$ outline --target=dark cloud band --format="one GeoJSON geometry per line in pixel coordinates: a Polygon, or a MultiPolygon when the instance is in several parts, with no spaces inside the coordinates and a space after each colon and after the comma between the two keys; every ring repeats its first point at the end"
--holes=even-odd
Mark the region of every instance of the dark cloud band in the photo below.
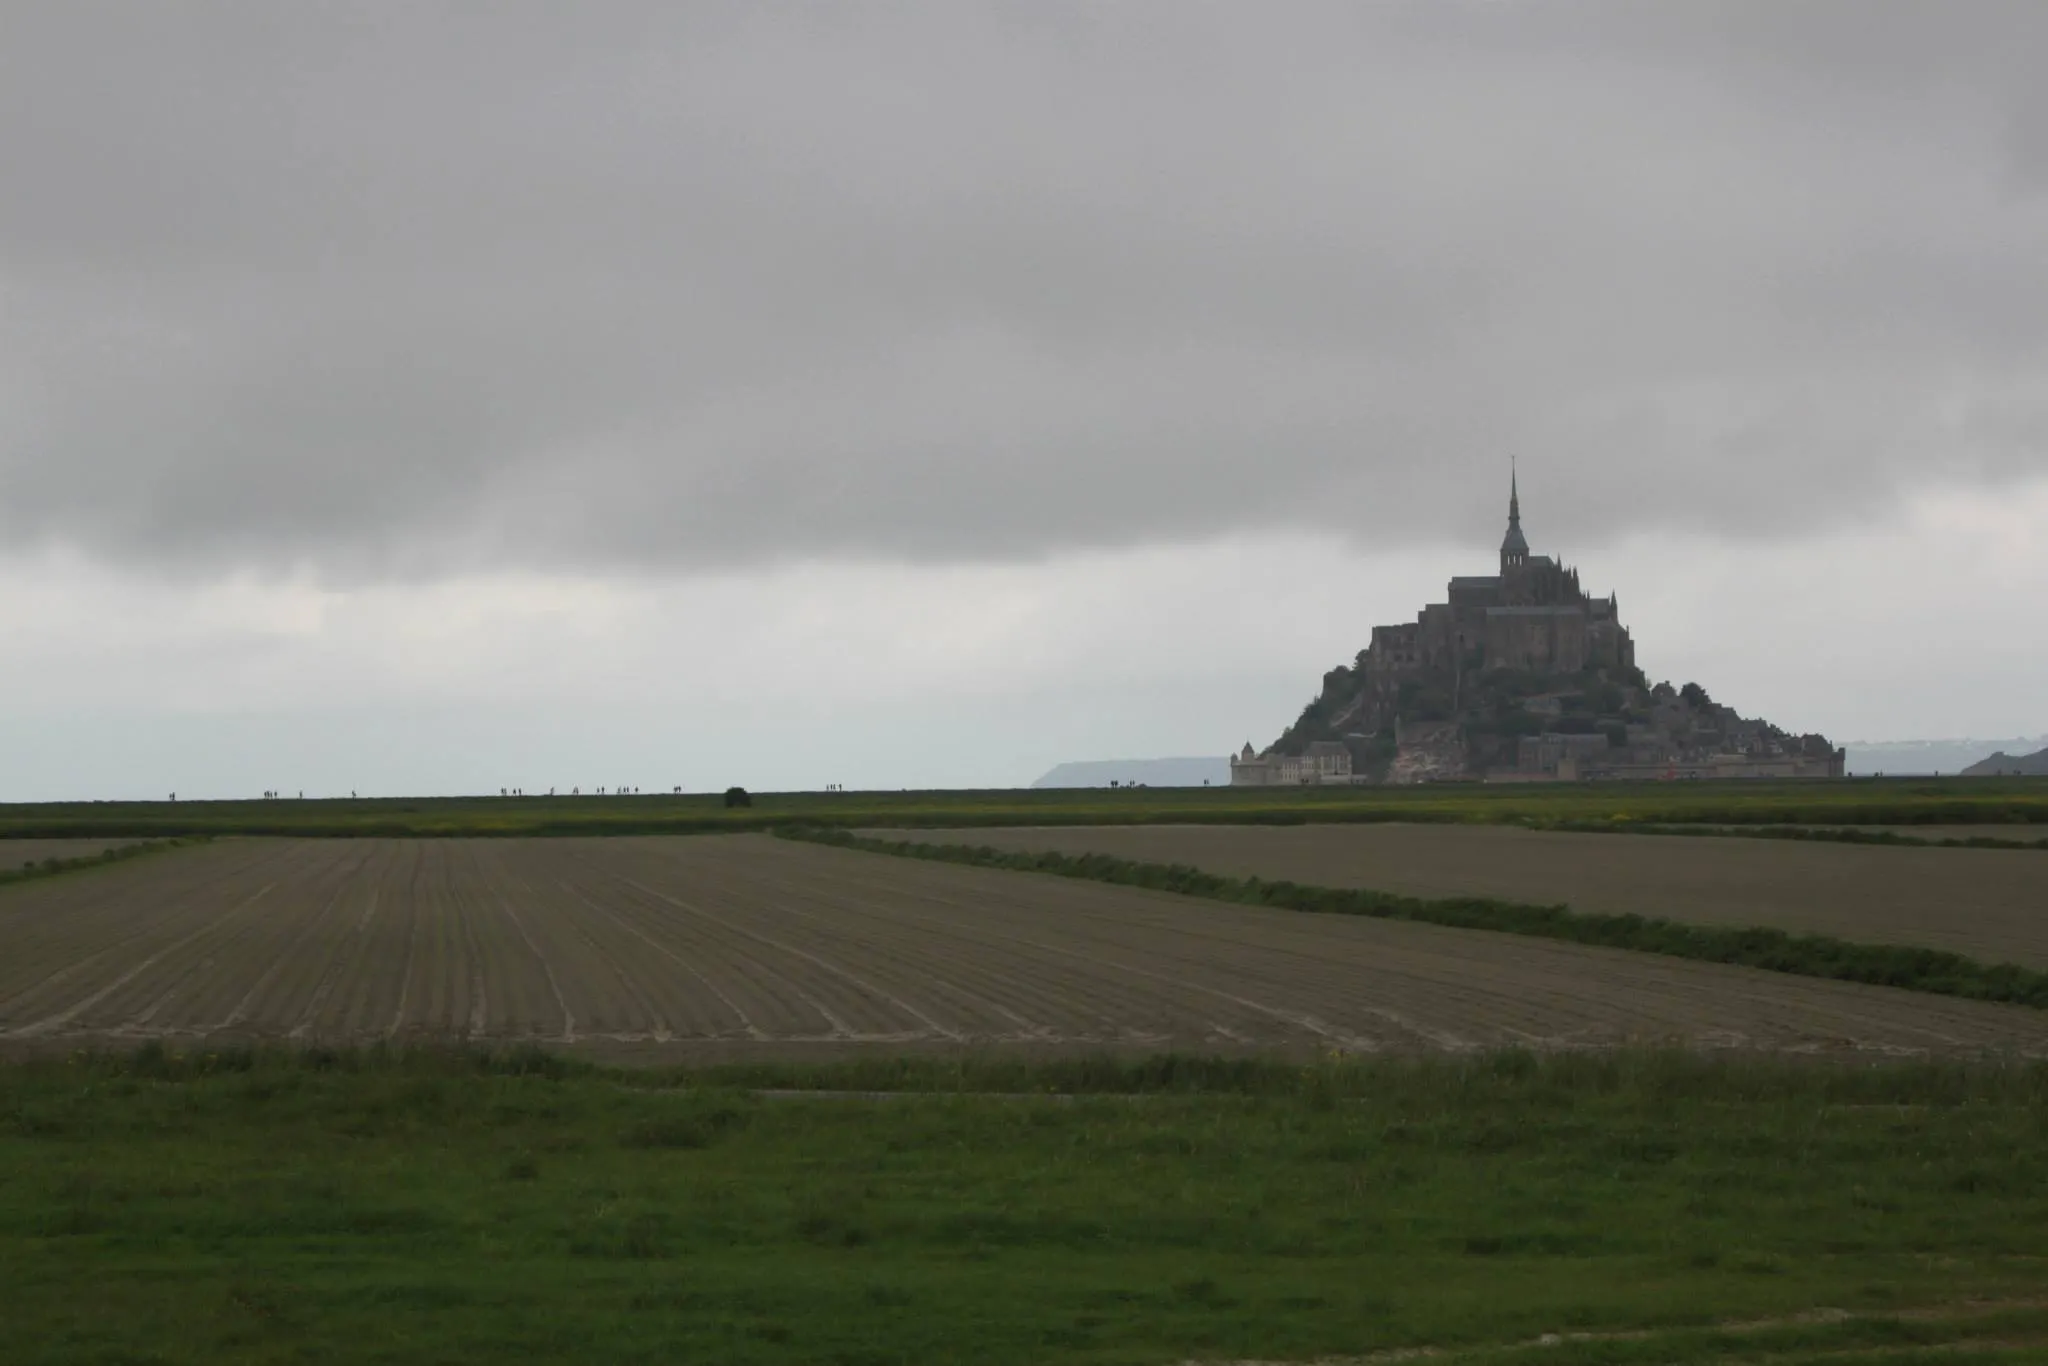
{"type": "Polygon", "coordinates": [[[1002,6],[93,5],[0,6],[0,534],[157,566],[312,565],[331,575],[429,574],[480,563],[687,567],[840,556],[962,560],[1300,526],[1381,542],[1491,526],[1507,452],[1523,457],[1533,526],[1582,548],[1645,526],[1789,536],[1932,486],[2048,473],[2048,107],[2028,54],[2048,54],[2048,11],[2037,5],[1002,6]]]}

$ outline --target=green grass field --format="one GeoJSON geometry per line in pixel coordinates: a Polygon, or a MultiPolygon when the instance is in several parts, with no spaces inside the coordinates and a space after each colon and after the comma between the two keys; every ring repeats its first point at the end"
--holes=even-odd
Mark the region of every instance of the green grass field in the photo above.
{"type": "MultiPolygon", "coordinates": [[[[1654,1054],[1335,1060],[1308,1069],[1254,1060],[892,1060],[683,1071],[608,1071],[535,1053],[176,1053],[153,1046],[133,1055],[0,1062],[0,1359],[11,1363],[1064,1362],[1296,1361],[1428,1347],[1445,1363],[2004,1363],[2048,1358],[2048,1064],[1850,1065],[1654,1054]]],[[[706,796],[72,805],[0,808],[0,836],[631,834],[764,828],[1198,821],[1512,821],[1593,829],[1830,823],[2048,830],[2048,781],[1875,782],[1377,790],[765,794],[737,812],[706,796]]]]}
{"type": "Polygon", "coordinates": [[[2036,1065],[1838,1067],[1652,1054],[1341,1062],[1303,1069],[1256,1062],[891,1062],[686,1073],[610,1072],[524,1055],[333,1053],[173,1057],[152,1049],[127,1059],[57,1059],[0,1066],[0,1314],[8,1362],[1178,1362],[1442,1348],[1448,1361],[2021,1361],[2047,1351],[2048,1068],[2036,1065]],[[911,1092],[901,1096],[762,1098],[761,1086],[911,1092]]]}
{"type": "Polygon", "coordinates": [[[684,795],[207,802],[19,804],[0,807],[0,838],[240,834],[408,836],[679,833],[762,828],[780,824],[948,826],[1149,822],[1510,821],[1601,828],[1664,824],[1982,825],[1990,835],[2010,827],[2032,839],[2048,824],[2048,779],[1859,779],[1834,782],[1721,782],[1488,786],[1458,783],[1407,788],[1042,790],[808,793],[757,794],[749,808],[726,809],[719,795],[684,795]]]}

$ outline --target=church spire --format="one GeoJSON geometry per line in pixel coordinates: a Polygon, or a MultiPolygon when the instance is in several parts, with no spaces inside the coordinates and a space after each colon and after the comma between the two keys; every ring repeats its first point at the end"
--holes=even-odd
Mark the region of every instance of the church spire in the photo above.
{"type": "Polygon", "coordinates": [[[1527,562],[1529,547],[1520,525],[1518,480],[1513,458],[1511,456],[1511,491],[1508,529],[1501,547],[1500,560],[1502,572],[1519,567],[1527,562]]]}

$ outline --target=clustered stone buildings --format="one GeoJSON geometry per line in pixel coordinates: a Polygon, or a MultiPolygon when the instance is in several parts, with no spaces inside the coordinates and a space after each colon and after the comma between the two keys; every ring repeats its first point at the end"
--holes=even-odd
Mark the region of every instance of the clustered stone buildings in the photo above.
{"type": "Polygon", "coordinates": [[[1256,753],[1248,741],[1239,754],[1231,758],[1231,785],[1279,785],[1349,783],[1354,779],[1351,749],[1340,741],[1313,741],[1298,755],[1281,754],[1270,750],[1263,754],[1256,753]]]}
{"type": "MultiPolygon", "coordinates": [[[[1508,522],[1495,575],[1452,577],[1444,602],[1427,605],[1415,621],[1374,627],[1345,684],[1355,689],[1342,710],[1345,739],[1317,739],[1286,753],[1278,746],[1259,754],[1248,744],[1231,761],[1232,785],[1318,784],[1376,780],[1400,782],[1471,776],[1475,752],[1457,718],[1474,708],[1490,674],[1508,670],[1524,676],[1623,681],[1636,704],[1631,721],[1573,733],[1562,724],[1519,737],[1506,761],[1488,764],[1482,775],[1490,781],[1566,781],[1588,777],[1841,777],[1843,755],[1810,736],[1801,741],[1704,700],[1682,699],[1667,686],[1643,688],[1630,633],[1619,621],[1617,596],[1587,596],[1575,570],[1531,551],[1521,525],[1518,483],[1512,476],[1508,522]],[[1357,772],[1357,751],[1374,737],[1390,737],[1394,752],[1385,775],[1357,772]],[[1414,698],[1431,694],[1436,714],[1414,715],[1414,698]]],[[[1567,691],[1525,697],[1519,704],[1536,724],[1559,717],[1567,691]]]]}
{"type": "Polygon", "coordinates": [[[1392,722],[1401,682],[1449,672],[1455,695],[1465,674],[1507,668],[1572,675],[1591,667],[1634,668],[1634,647],[1627,630],[1619,624],[1617,597],[1590,598],[1582,591],[1577,571],[1560,565],[1553,557],[1532,555],[1521,525],[1517,480],[1511,479],[1509,520],[1496,575],[1453,577],[1444,602],[1426,606],[1414,622],[1374,627],[1362,663],[1368,694],[1360,729],[1375,731],[1392,722]]]}

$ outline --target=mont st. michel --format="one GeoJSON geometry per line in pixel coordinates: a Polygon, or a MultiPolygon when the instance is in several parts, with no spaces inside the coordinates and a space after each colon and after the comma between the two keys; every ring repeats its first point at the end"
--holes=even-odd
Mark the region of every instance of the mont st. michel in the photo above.
{"type": "Polygon", "coordinates": [[[1846,755],[1820,734],[1794,735],[1714,702],[1701,685],[1650,684],[1636,663],[1634,641],[1620,619],[1617,595],[1588,596],[1575,569],[1532,551],[1521,525],[1518,480],[1511,474],[1508,520],[1496,574],[1452,577],[1445,601],[1425,606],[1415,621],[1376,627],[1353,663],[1326,673],[1320,693],[1281,737],[1261,753],[1248,744],[1231,761],[1232,784],[1407,783],[1426,781],[1550,782],[1588,779],[1841,778],[1846,755]]]}

